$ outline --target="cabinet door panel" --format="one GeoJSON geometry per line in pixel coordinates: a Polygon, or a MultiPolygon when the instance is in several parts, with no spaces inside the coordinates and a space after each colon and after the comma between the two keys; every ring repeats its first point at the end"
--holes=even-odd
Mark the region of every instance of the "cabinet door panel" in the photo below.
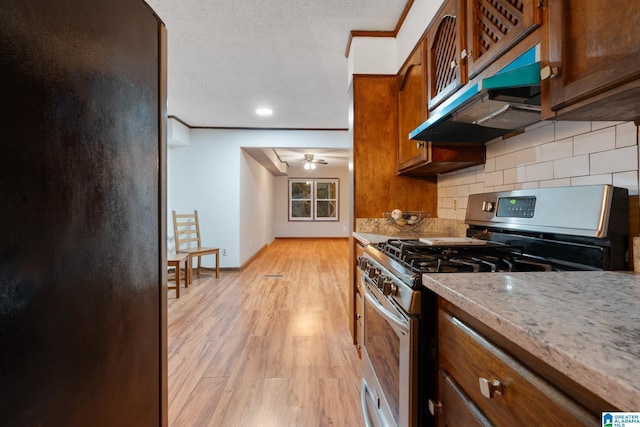
{"type": "Polygon", "coordinates": [[[428,93],[429,99],[427,103],[430,111],[467,82],[466,61],[461,61],[461,53],[464,48],[464,10],[460,0],[449,0],[434,19],[434,25],[428,30],[427,39],[429,44],[428,55],[428,84],[429,89],[428,93]]]}
{"type": "Polygon", "coordinates": [[[415,141],[409,140],[408,134],[426,120],[426,65],[424,59],[424,42],[419,44],[401,71],[398,76],[398,122],[399,126],[398,153],[398,171],[424,160],[425,156],[424,143],[421,147],[415,141]]]}
{"type": "Polygon", "coordinates": [[[484,338],[458,319],[441,310],[438,320],[438,329],[440,360],[440,366],[451,375],[470,398],[495,426],[534,425],[554,425],[558,420],[562,420],[563,426],[577,426],[599,425],[599,418],[588,412],[553,386],[484,338]],[[489,393],[491,397],[486,396],[488,386],[483,393],[481,387],[481,379],[486,380],[485,387],[497,380],[499,392],[489,393]]]}
{"type": "Polygon", "coordinates": [[[464,392],[459,387],[447,372],[439,369],[438,380],[438,388],[440,392],[439,398],[441,406],[441,411],[436,417],[436,423],[438,427],[490,427],[491,424],[478,409],[464,392]]]}
{"type": "Polygon", "coordinates": [[[550,104],[552,110],[558,110],[567,106],[634,80],[640,79],[640,2],[625,0],[613,0],[605,2],[598,0],[549,0],[549,68],[558,70],[550,80],[550,104]]]}
{"type": "Polygon", "coordinates": [[[468,58],[468,68],[469,78],[472,78],[539,26],[541,22],[541,13],[538,0],[467,0],[468,31],[467,52],[461,56],[468,58]]]}

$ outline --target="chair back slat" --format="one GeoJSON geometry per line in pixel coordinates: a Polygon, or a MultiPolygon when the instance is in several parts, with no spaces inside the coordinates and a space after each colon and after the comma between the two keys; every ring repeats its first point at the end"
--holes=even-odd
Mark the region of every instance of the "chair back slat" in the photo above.
{"type": "Polygon", "coordinates": [[[173,220],[176,251],[179,251],[186,248],[193,247],[192,243],[196,243],[196,247],[201,247],[201,238],[199,225],[198,212],[196,209],[193,213],[185,214],[179,214],[173,211],[173,220]]]}

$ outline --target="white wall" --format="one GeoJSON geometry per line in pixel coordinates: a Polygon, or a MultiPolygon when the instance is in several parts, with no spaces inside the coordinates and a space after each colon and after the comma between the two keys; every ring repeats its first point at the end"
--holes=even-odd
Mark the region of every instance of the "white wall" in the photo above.
{"type": "Polygon", "coordinates": [[[259,249],[273,241],[274,237],[274,222],[275,178],[270,172],[244,151],[241,151],[239,196],[240,196],[239,249],[241,264],[252,256],[259,249]]]}
{"type": "Polygon", "coordinates": [[[419,40],[440,7],[445,0],[415,0],[396,37],[354,37],[350,45],[348,60],[348,85],[350,85],[354,74],[396,74],[419,40]]]}
{"type": "Polygon", "coordinates": [[[349,202],[352,190],[350,185],[348,167],[341,168],[326,166],[319,166],[314,170],[310,172],[300,168],[289,168],[289,176],[276,177],[275,218],[275,237],[348,237],[350,233],[349,222],[349,202]],[[340,179],[339,188],[339,221],[304,222],[288,221],[288,178],[313,178],[336,178],[340,179]]]}
{"type": "Polygon", "coordinates": [[[553,122],[545,121],[531,126],[522,134],[503,140],[499,138],[486,144],[487,160],[485,165],[438,176],[438,217],[464,220],[468,195],[484,192],[562,186],[578,186],[594,184],[610,184],[628,189],[631,195],[638,195],[638,129],[633,123],[617,122],[553,122]]]}
{"type": "MultiPolygon", "coordinates": [[[[221,257],[221,267],[238,268],[275,237],[275,203],[276,198],[275,178],[252,158],[242,151],[241,147],[320,147],[350,149],[350,142],[347,131],[243,130],[215,129],[191,129],[189,133],[190,141],[188,146],[170,147],[168,155],[168,211],[170,216],[172,210],[179,212],[199,211],[203,244],[227,249],[227,255],[221,257]]],[[[168,227],[169,251],[174,251],[172,221],[168,227]]],[[[203,258],[204,266],[214,266],[214,257],[203,258]]],[[[283,236],[296,234],[285,230],[283,236]]]]}
{"type": "MultiPolygon", "coordinates": [[[[227,248],[228,255],[221,258],[221,267],[240,266],[239,238],[240,210],[240,163],[241,151],[238,147],[213,138],[207,131],[192,129],[190,146],[170,149],[168,157],[170,173],[168,181],[169,192],[168,211],[186,212],[199,211],[202,241],[203,245],[227,248]]],[[[212,267],[214,257],[205,257],[202,264],[212,267]]],[[[168,235],[173,235],[173,231],[170,227],[168,235]]]]}

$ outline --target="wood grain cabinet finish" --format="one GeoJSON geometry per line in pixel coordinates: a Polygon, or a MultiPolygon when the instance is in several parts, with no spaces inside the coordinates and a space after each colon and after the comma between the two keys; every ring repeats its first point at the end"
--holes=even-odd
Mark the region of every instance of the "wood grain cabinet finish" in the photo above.
{"type": "Polygon", "coordinates": [[[542,17],[540,0],[467,0],[467,9],[466,13],[467,23],[467,42],[461,53],[461,61],[467,61],[467,68],[470,79],[474,77],[534,30],[540,26],[542,17]]]}
{"type": "Polygon", "coordinates": [[[445,173],[485,163],[485,147],[481,144],[453,143],[436,143],[412,140],[408,138],[409,133],[426,120],[428,116],[426,104],[427,89],[426,62],[426,42],[423,38],[398,74],[398,174],[419,177],[434,176],[439,173],[445,173]]]}
{"type": "Polygon", "coordinates": [[[456,426],[466,426],[470,416],[477,421],[476,425],[487,425],[481,421],[485,419],[493,426],[543,426],[550,425],[579,426],[600,425],[600,420],[598,416],[587,411],[566,394],[480,334],[458,318],[440,307],[438,321],[439,364],[447,379],[439,390],[439,398],[442,404],[440,416],[448,421],[441,425],[456,426]],[[459,388],[459,396],[468,396],[468,399],[452,399],[451,390],[459,388]],[[458,412],[463,405],[469,413],[458,412]]]}
{"type": "Polygon", "coordinates": [[[438,388],[440,391],[440,402],[437,409],[436,419],[438,427],[457,426],[474,427],[491,426],[491,424],[459,386],[446,371],[439,370],[438,375],[438,388]]]}
{"type": "Polygon", "coordinates": [[[354,75],[352,88],[353,122],[352,126],[353,150],[353,178],[354,218],[382,218],[384,212],[397,208],[407,211],[427,211],[433,216],[437,216],[437,185],[434,178],[417,178],[398,175],[397,164],[398,127],[397,126],[398,96],[397,75],[354,75]]]}
{"type": "Polygon", "coordinates": [[[464,16],[465,10],[463,0],[448,0],[443,5],[429,27],[426,37],[428,44],[428,109],[432,110],[453,93],[467,83],[466,61],[460,61],[465,42],[465,21],[464,16]]]}
{"type": "Polygon", "coordinates": [[[426,160],[426,151],[423,144],[409,139],[409,134],[427,119],[426,103],[427,89],[426,64],[426,44],[424,38],[416,47],[403,67],[398,74],[398,127],[399,131],[398,144],[398,171],[410,169],[426,160]]]}
{"type": "Polygon", "coordinates": [[[640,3],[636,0],[613,0],[604,2],[599,0],[548,0],[548,30],[543,48],[542,68],[543,92],[548,96],[543,98],[543,117],[571,120],[640,120],[640,24],[640,3]]]}
{"type": "Polygon", "coordinates": [[[354,279],[352,293],[354,303],[353,312],[351,313],[353,328],[352,333],[358,354],[359,357],[362,357],[361,350],[364,343],[364,324],[363,320],[364,312],[364,292],[362,280],[362,274],[358,267],[358,260],[364,253],[364,246],[356,240],[354,238],[355,252],[355,258],[353,267],[354,273],[354,279]]]}
{"type": "Polygon", "coordinates": [[[480,165],[485,163],[485,144],[471,143],[446,142],[442,143],[426,142],[420,142],[423,153],[419,161],[413,164],[409,164],[405,170],[399,170],[399,173],[410,176],[434,176],[441,173],[446,173],[473,166],[480,165]]]}

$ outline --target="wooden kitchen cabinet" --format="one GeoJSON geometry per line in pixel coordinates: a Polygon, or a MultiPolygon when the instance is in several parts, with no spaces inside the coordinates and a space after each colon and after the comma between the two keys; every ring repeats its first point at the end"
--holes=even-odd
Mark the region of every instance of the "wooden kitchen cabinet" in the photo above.
{"type": "Polygon", "coordinates": [[[362,278],[362,274],[358,267],[358,260],[364,253],[364,245],[356,239],[354,239],[355,252],[355,259],[352,265],[354,278],[352,296],[354,303],[351,322],[352,326],[352,333],[358,354],[359,357],[362,357],[361,349],[362,349],[364,342],[364,298],[364,292],[362,278]]]}
{"type": "MultiPolygon", "coordinates": [[[[427,52],[428,110],[431,111],[462,87],[486,70],[493,73],[505,66],[513,57],[506,58],[504,63],[496,64],[503,56],[535,31],[542,23],[543,18],[541,2],[536,0],[446,0],[425,33],[428,44],[427,52]]],[[[531,40],[518,51],[523,52],[531,46],[531,40]]]]}
{"type": "Polygon", "coordinates": [[[427,32],[426,37],[428,44],[427,57],[428,77],[428,110],[433,109],[467,82],[466,61],[460,61],[465,42],[465,31],[464,4],[463,0],[446,0],[434,18],[427,32]]]}
{"type": "Polygon", "coordinates": [[[455,426],[473,427],[492,426],[489,421],[445,370],[440,369],[438,373],[438,387],[440,397],[440,401],[436,418],[438,427],[455,426]],[[442,408],[447,408],[443,412],[442,408]]]}
{"type": "Polygon", "coordinates": [[[398,74],[398,127],[399,131],[398,142],[398,172],[411,168],[425,160],[425,153],[424,146],[409,139],[409,133],[417,127],[427,119],[427,108],[426,104],[427,92],[426,61],[426,44],[424,38],[416,47],[398,74]]]}
{"type": "Polygon", "coordinates": [[[405,169],[398,171],[399,173],[410,176],[430,176],[466,168],[473,166],[480,165],[485,163],[485,145],[477,143],[464,143],[450,142],[436,143],[432,142],[412,141],[420,147],[421,155],[419,159],[415,159],[415,163],[411,164],[407,164],[405,169]]]}
{"type": "Polygon", "coordinates": [[[353,123],[351,128],[353,144],[353,218],[382,218],[384,212],[389,212],[395,208],[405,211],[426,211],[434,218],[437,214],[437,186],[435,177],[419,178],[398,175],[397,166],[398,124],[397,116],[398,108],[398,88],[396,75],[354,75],[352,90],[353,123]]]}
{"type": "Polygon", "coordinates": [[[640,120],[640,32],[640,2],[633,0],[613,0],[604,2],[599,0],[548,0],[548,26],[542,46],[543,118],[570,120],[640,120]]]}
{"type": "Polygon", "coordinates": [[[441,173],[449,172],[485,163],[485,147],[481,144],[455,143],[438,143],[410,140],[408,134],[426,120],[428,115],[426,105],[427,84],[426,67],[426,42],[423,38],[398,74],[398,174],[409,176],[431,176],[441,173]]]}
{"type": "Polygon", "coordinates": [[[543,361],[519,357],[525,352],[502,338],[494,341],[499,335],[472,319],[461,310],[445,301],[440,299],[438,314],[439,384],[436,416],[438,424],[450,426],[485,425],[504,426],[527,425],[600,426],[600,410],[613,410],[607,404],[558,373],[550,371],[543,361]]]}
{"type": "Polygon", "coordinates": [[[542,12],[540,0],[467,0],[467,9],[466,13],[467,25],[467,37],[466,46],[462,49],[460,61],[466,60],[469,79],[473,78],[538,27],[542,21],[542,12]]]}

